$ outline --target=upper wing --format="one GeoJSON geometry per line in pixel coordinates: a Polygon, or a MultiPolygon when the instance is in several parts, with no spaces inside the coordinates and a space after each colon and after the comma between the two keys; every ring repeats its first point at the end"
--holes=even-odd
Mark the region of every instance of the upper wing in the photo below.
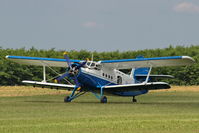
{"type": "MultiPolygon", "coordinates": [[[[194,59],[188,56],[174,56],[170,57],[164,57],[146,58],[131,59],[113,60],[106,60],[100,61],[101,64],[106,67],[120,69],[128,69],[136,67],[147,67],[151,66],[155,67],[166,66],[176,66],[185,65],[189,65],[194,63],[194,59]]],[[[30,65],[34,65],[41,66],[45,65],[59,67],[68,67],[65,59],[49,58],[34,57],[18,56],[13,56],[8,55],[6,58],[18,63],[23,64],[30,65]]],[[[71,60],[71,62],[81,62],[81,60],[71,60]]]]}
{"type": "MultiPolygon", "coordinates": [[[[35,57],[18,56],[12,56],[8,55],[7,57],[6,55],[6,58],[20,64],[33,65],[42,66],[44,65],[58,67],[68,67],[67,62],[66,64],[66,59],[49,58],[35,57]]],[[[71,60],[71,62],[81,62],[81,60],[71,60]]]]}
{"type": "Polygon", "coordinates": [[[105,60],[101,61],[101,64],[106,67],[120,69],[127,69],[141,67],[151,67],[149,66],[155,67],[170,66],[174,66],[189,65],[194,63],[195,62],[194,59],[188,56],[173,56],[169,57],[164,57],[146,58],[129,59],[113,60],[105,60]]]}
{"type": "Polygon", "coordinates": [[[102,87],[105,89],[103,90],[110,91],[118,92],[122,91],[120,92],[131,91],[136,91],[145,89],[148,90],[164,89],[169,89],[170,87],[171,86],[167,83],[163,82],[149,82],[151,83],[146,83],[132,84],[116,85],[111,85],[102,87]]]}

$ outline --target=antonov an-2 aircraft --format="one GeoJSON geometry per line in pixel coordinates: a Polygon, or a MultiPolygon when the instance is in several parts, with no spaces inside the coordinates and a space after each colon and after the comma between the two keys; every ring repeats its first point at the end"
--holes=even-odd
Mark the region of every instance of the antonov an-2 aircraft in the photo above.
{"type": "Polygon", "coordinates": [[[26,80],[22,81],[23,83],[30,84],[34,86],[39,86],[60,89],[72,90],[71,95],[64,98],[64,102],[70,102],[76,98],[86,93],[87,92],[91,92],[99,99],[101,103],[107,103],[107,97],[104,95],[126,96],[133,97],[132,102],[136,102],[135,96],[146,94],[149,90],[166,89],[170,89],[170,84],[163,82],[152,82],[150,78],[157,77],[173,77],[170,75],[151,75],[151,71],[153,67],[174,66],[179,66],[190,65],[196,62],[191,57],[187,56],[179,56],[161,57],[149,58],[139,57],[135,59],[106,60],[99,61],[79,60],[70,60],[67,53],[64,53],[64,59],[48,58],[35,57],[17,56],[12,56],[8,55],[6,58],[15,62],[22,64],[30,65],[43,66],[43,81],[40,82],[36,81],[30,81],[26,80]],[[59,75],[55,79],[56,83],[47,82],[46,75],[46,67],[50,68],[53,71],[59,75]],[[60,74],[51,67],[62,67],[66,68],[66,72],[64,74],[60,74]],[[74,81],[74,84],[68,84],[59,83],[62,79],[67,80],[68,78],[74,81]],[[119,70],[123,70],[125,69],[131,69],[131,74],[126,74],[119,70]]]}

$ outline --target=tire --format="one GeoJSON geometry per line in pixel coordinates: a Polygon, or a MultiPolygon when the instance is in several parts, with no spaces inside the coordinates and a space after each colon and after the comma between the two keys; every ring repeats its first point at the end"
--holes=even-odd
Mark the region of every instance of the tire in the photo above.
{"type": "Polygon", "coordinates": [[[67,96],[64,98],[64,102],[71,102],[71,100],[69,96],[67,96]]]}
{"type": "Polygon", "coordinates": [[[132,102],[135,103],[137,102],[137,99],[132,99],[132,102]]]}
{"type": "Polygon", "coordinates": [[[107,103],[107,97],[106,96],[102,96],[100,102],[103,103],[107,103]]]}

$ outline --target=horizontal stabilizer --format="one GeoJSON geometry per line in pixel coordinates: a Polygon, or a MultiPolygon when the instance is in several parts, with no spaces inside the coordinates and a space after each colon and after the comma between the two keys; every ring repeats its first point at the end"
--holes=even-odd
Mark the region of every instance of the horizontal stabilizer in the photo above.
{"type": "Polygon", "coordinates": [[[76,86],[74,85],[61,84],[55,83],[41,82],[33,81],[29,81],[26,80],[22,81],[22,83],[34,85],[32,86],[39,86],[48,88],[57,89],[61,89],[66,88],[63,90],[69,90],[74,88],[76,86]]]}

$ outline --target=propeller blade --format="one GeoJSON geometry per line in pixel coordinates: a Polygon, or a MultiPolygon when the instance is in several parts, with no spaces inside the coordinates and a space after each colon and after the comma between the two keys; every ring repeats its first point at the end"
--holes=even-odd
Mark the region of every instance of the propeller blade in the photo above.
{"type": "Polygon", "coordinates": [[[63,54],[65,59],[66,59],[66,61],[69,67],[69,71],[68,69],[67,72],[56,79],[55,80],[56,84],[57,83],[64,78],[67,77],[73,80],[75,85],[77,88],[77,90],[80,90],[81,88],[80,82],[79,84],[77,77],[77,74],[74,74],[76,71],[77,70],[84,66],[89,60],[90,59],[86,59],[84,62],[77,64],[73,63],[75,64],[71,64],[70,57],[69,59],[68,54],[67,52],[63,52],[65,53],[63,54]]]}
{"type": "Polygon", "coordinates": [[[55,81],[55,83],[57,83],[64,78],[70,76],[68,75],[70,74],[66,73],[62,75],[53,81],[55,81]]]}
{"type": "Polygon", "coordinates": [[[65,60],[66,58],[66,61],[69,67],[71,68],[71,62],[69,56],[68,58],[68,53],[66,52],[63,53],[65,60]]]}
{"type": "Polygon", "coordinates": [[[77,67],[78,69],[84,66],[89,60],[88,58],[77,67]]]}
{"type": "Polygon", "coordinates": [[[77,77],[75,77],[77,76],[73,77],[74,82],[78,91],[82,90],[81,89],[81,86],[79,82],[78,81],[77,77]]]}
{"type": "Polygon", "coordinates": [[[78,69],[84,66],[87,62],[88,61],[86,61],[82,63],[77,66],[77,70],[78,69]]]}

